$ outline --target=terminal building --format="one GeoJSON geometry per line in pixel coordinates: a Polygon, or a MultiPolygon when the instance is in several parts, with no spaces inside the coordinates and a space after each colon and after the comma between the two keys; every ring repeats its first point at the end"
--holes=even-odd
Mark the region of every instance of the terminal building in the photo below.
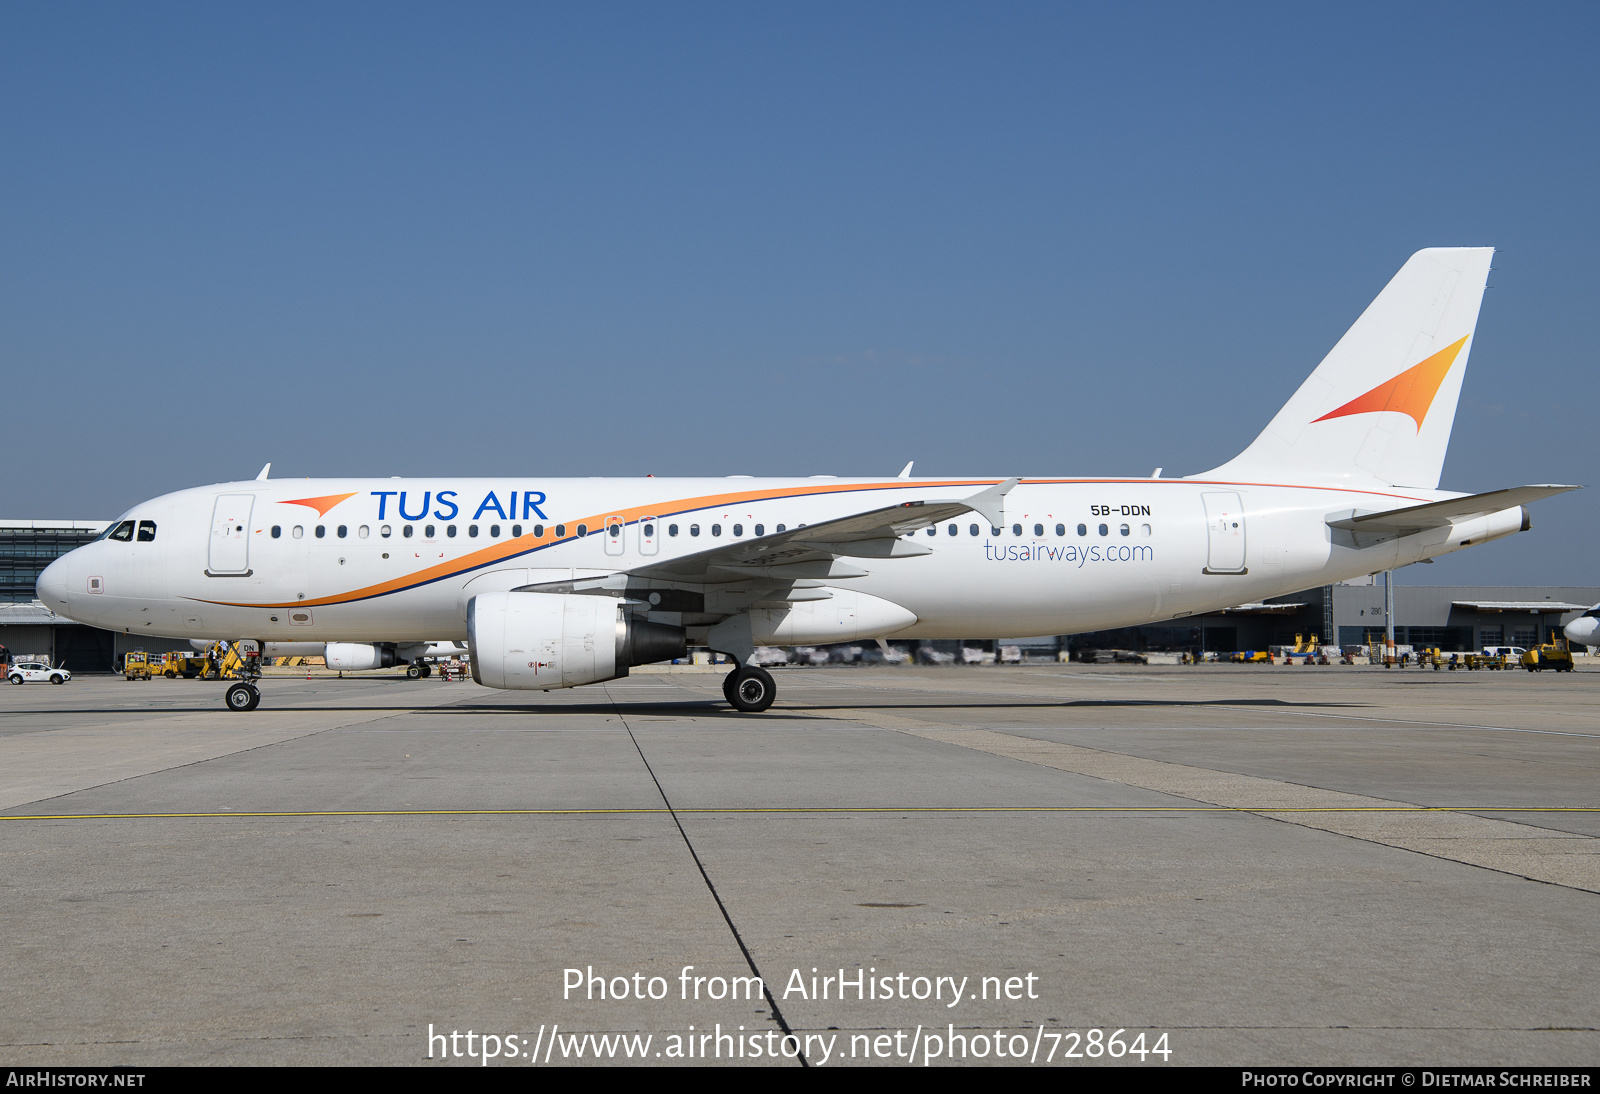
{"type": "MultiPolygon", "coordinates": [[[[1388,622],[1383,584],[1369,580],[1324,586],[1270,600],[1146,626],[1071,635],[1056,641],[1060,650],[1097,649],[1226,652],[1295,645],[1298,639],[1315,637],[1321,646],[1365,646],[1375,637],[1382,640],[1388,622]]],[[[1413,586],[1396,583],[1393,593],[1396,644],[1465,653],[1499,645],[1527,648],[1562,637],[1563,626],[1600,601],[1600,587],[1498,586],[1413,586]]]]}
{"type": "MultiPolygon", "coordinates": [[[[1384,586],[1367,579],[1306,590],[1300,593],[1177,620],[1118,630],[1000,641],[913,643],[960,655],[961,648],[1018,645],[1028,657],[1055,659],[1060,653],[1085,649],[1227,652],[1296,644],[1297,638],[1316,637],[1322,646],[1360,646],[1385,632],[1384,586]]],[[[141,637],[136,644],[126,636],[79,624],[54,613],[34,598],[37,576],[55,558],[98,537],[110,521],[0,520],[0,643],[13,655],[46,658],[75,672],[115,672],[122,655],[137,647],[152,652],[190,648],[185,641],[141,637]]],[[[1561,636],[1563,625],[1600,601],[1600,587],[1513,587],[1413,586],[1396,584],[1394,592],[1396,643],[1463,653],[1501,644],[1526,648],[1561,636]]]]}

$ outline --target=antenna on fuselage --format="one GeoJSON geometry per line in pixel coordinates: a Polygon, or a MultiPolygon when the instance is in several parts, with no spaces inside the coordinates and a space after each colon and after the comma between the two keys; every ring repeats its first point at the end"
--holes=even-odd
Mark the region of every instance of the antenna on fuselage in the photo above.
{"type": "Polygon", "coordinates": [[[908,462],[896,478],[909,479],[914,462],[914,460],[908,462]]]}
{"type": "Polygon", "coordinates": [[[267,462],[263,467],[260,472],[256,477],[256,481],[264,481],[268,480],[271,462],[267,462]]]}

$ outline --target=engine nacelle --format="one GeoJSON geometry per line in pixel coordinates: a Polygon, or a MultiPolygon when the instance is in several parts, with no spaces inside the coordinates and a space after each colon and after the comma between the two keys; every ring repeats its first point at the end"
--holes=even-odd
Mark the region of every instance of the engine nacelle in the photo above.
{"type": "Polygon", "coordinates": [[[354,671],[392,667],[398,662],[395,647],[389,644],[344,643],[327,643],[324,648],[324,657],[328,668],[344,671],[354,671]]]}
{"type": "Polygon", "coordinates": [[[484,686],[517,690],[549,690],[572,687],[626,676],[629,667],[683,656],[688,652],[684,628],[650,622],[625,610],[621,600],[605,596],[527,592],[492,592],[475,595],[468,603],[468,627],[473,679],[484,686]]]}

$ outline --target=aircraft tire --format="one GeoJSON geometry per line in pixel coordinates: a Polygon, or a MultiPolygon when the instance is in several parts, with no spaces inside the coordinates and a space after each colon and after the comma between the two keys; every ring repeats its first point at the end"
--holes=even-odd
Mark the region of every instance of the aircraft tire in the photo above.
{"type": "Polygon", "coordinates": [[[425,661],[422,665],[422,677],[427,678],[431,677],[433,670],[433,666],[425,661]]]}
{"type": "Polygon", "coordinates": [[[239,682],[230,686],[225,693],[225,704],[229,710],[243,712],[255,709],[259,702],[259,691],[249,683],[239,682]]]}
{"type": "Polygon", "coordinates": [[[763,669],[753,666],[743,666],[731,674],[725,688],[731,705],[742,712],[755,713],[764,711],[770,707],[775,697],[775,682],[770,674],[763,669]]]}
{"type": "Polygon", "coordinates": [[[421,678],[425,675],[423,667],[420,663],[414,662],[407,666],[406,673],[407,678],[415,680],[421,678]]]}
{"type": "Polygon", "coordinates": [[[725,675],[722,685],[722,689],[726,700],[730,706],[735,705],[733,688],[735,681],[739,674],[739,670],[737,667],[725,675]]]}

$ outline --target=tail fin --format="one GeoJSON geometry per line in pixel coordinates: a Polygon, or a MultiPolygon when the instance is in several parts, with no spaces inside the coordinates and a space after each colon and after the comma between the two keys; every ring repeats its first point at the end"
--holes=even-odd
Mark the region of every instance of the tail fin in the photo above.
{"type": "Polygon", "coordinates": [[[1431,248],[1415,253],[1351,327],[1255,441],[1235,459],[1198,477],[1268,482],[1400,486],[1434,490],[1439,481],[1492,256],[1493,248],[1431,248]]]}

